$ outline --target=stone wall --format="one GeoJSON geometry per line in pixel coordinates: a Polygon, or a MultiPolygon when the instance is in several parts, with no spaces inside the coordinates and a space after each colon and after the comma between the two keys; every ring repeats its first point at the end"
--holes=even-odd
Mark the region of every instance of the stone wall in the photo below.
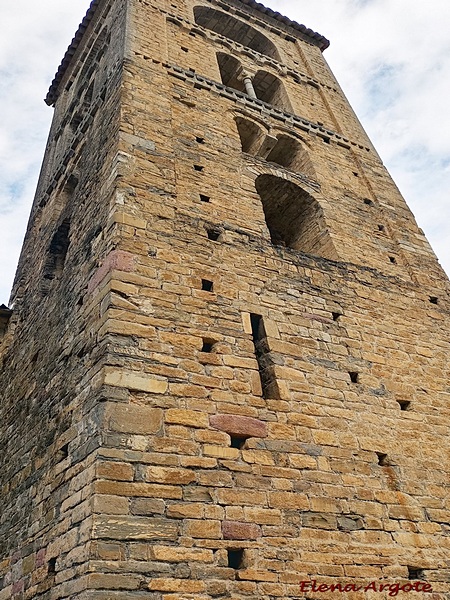
{"type": "Polygon", "coordinates": [[[100,5],[61,83],[49,148],[15,285],[12,323],[2,345],[3,499],[0,598],[207,600],[215,598],[267,600],[310,597],[300,581],[360,585],[427,582],[437,599],[448,597],[449,513],[447,495],[449,453],[448,281],[325,63],[316,42],[241,2],[129,2],[100,5]],[[216,52],[230,53],[253,78],[262,71],[280,79],[292,108],[288,113],[222,83],[216,52]],[[194,6],[223,10],[260,31],[275,45],[283,64],[210,29],[218,20],[195,24],[194,6]],[[279,228],[288,227],[292,214],[307,224],[302,240],[309,255],[283,235],[277,240],[266,218],[271,209],[279,228]],[[242,120],[260,129],[248,152],[242,152],[242,120]],[[296,149],[300,158],[290,163],[282,148],[296,149]],[[71,141],[69,128],[81,128],[78,145],[71,141]],[[284,135],[293,141],[274,152],[284,135]],[[65,147],[74,150],[65,166],[65,147]]]}

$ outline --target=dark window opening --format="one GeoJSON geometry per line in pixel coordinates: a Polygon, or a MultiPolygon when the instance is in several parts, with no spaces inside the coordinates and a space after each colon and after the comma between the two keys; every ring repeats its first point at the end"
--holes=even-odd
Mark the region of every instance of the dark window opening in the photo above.
{"type": "Polygon", "coordinates": [[[194,170],[200,172],[202,172],[204,170],[204,166],[198,165],[194,165],[194,170]]]}
{"type": "Polygon", "coordinates": [[[438,297],[430,296],[429,300],[430,302],[431,303],[437,305],[438,303],[438,297]]]}
{"type": "Polygon", "coordinates": [[[359,381],[359,373],[357,372],[349,372],[350,379],[352,383],[358,383],[359,381]]]}
{"type": "Polygon", "coordinates": [[[385,231],[385,229],[384,225],[379,224],[378,226],[378,230],[381,232],[385,231]]]}
{"type": "Polygon", "coordinates": [[[342,313],[337,312],[333,312],[332,315],[333,321],[338,321],[339,319],[342,315],[342,313]]]}
{"type": "Polygon", "coordinates": [[[244,549],[236,549],[232,550],[227,550],[228,558],[228,567],[236,570],[241,569],[243,565],[244,553],[244,549]]]}
{"type": "Polygon", "coordinates": [[[423,569],[415,567],[408,566],[408,579],[411,580],[424,580],[425,578],[425,573],[423,569]]]}
{"type": "Polygon", "coordinates": [[[389,466],[388,458],[387,454],[383,453],[379,453],[377,452],[378,465],[381,466],[389,466]]]}
{"type": "Polygon", "coordinates": [[[248,438],[244,436],[233,436],[232,434],[231,438],[231,442],[230,447],[238,449],[242,449],[245,443],[248,438]]]}
{"type": "Polygon", "coordinates": [[[213,287],[214,285],[212,281],[204,279],[202,279],[202,287],[201,289],[205,291],[211,292],[213,291],[213,287]]]}
{"type": "Polygon", "coordinates": [[[285,246],[298,251],[335,260],[337,256],[327,228],[324,222],[322,209],[316,200],[307,192],[295,184],[282,178],[271,175],[259,175],[254,184],[262,202],[266,223],[269,231],[272,244],[276,246],[285,246]]]}
{"type": "Polygon", "coordinates": [[[255,350],[255,355],[257,360],[263,397],[267,399],[279,399],[280,395],[275,373],[275,366],[272,359],[262,316],[255,314],[250,315],[252,331],[252,337],[255,350]]]}
{"type": "Polygon", "coordinates": [[[214,340],[207,338],[203,338],[203,342],[201,350],[201,352],[207,353],[211,353],[213,349],[215,342],[214,340]]]}
{"type": "Polygon", "coordinates": [[[200,194],[200,199],[202,202],[206,202],[206,203],[210,202],[210,197],[206,195],[202,194],[200,194]]]}
{"type": "Polygon", "coordinates": [[[224,12],[207,7],[201,6],[194,7],[194,17],[197,24],[234,41],[259,53],[280,61],[280,57],[276,46],[263,34],[248,24],[237,19],[233,16],[224,12]]]}
{"type": "Polygon", "coordinates": [[[409,409],[411,405],[411,401],[399,400],[397,401],[402,411],[405,411],[409,409]]]}
{"type": "Polygon", "coordinates": [[[397,262],[395,257],[391,256],[389,256],[389,259],[392,264],[396,264],[396,262],[397,262]]]}
{"type": "Polygon", "coordinates": [[[196,142],[200,144],[204,144],[205,141],[203,137],[196,137],[196,142]]]}

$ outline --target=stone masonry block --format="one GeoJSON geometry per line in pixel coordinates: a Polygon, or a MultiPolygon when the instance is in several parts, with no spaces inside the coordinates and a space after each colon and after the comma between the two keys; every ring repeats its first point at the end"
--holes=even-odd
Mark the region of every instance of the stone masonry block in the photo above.
{"type": "Polygon", "coordinates": [[[249,523],[233,521],[223,521],[222,524],[222,531],[224,539],[235,540],[245,540],[256,539],[261,536],[261,528],[257,524],[253,523],[249,523]]]}
{"type": "Polygon", "coordinates": [[[147,406],[128,404],[108,403],[105,408],[104,418],[108,429],[114,431],[133,434],[153,434],[159,431],[162,425],[163,413],[162,409],[154,408],[147,406]]]}
{"type": "Polygon", "coordinates": [[[202,428],[206,428],[209,426],[208,415],[199,411],[188,410],[180,409],[168,409],[165,414],[165,419],[167,423],[184,425],[186,426],[202,428]]]}
{"type": "Polygon", "coordinates": [[[111,386],[122,387],[137,391],[159,394],[162,394],[166,392],[168,388],[168,382],[164,379],[157,379],[150,376],[144,376],[136,374],[132,372],[125,372],[107,367],[105,370],[105,374],[104,383],[111,386]]]}
{"type": "Polygon", "coordinates": [[[211,415],[209,419],[211,426],[215,428],[233,435],[247,437],[259,437],[263,438],[268,436],[267,428],[267,424],[261,420],[250,417],[237,415],[219,414],[217,415],[211,415]]]}

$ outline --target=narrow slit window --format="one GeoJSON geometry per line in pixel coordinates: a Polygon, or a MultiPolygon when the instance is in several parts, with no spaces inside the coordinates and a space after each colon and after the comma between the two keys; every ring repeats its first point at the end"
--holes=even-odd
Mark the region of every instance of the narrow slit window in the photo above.
{"type": "Polygon", "coordinates": [[[55,575],[56,573],[56,557],[54,557],[49,560],[47,564],[47,571],[48,575],[55,575]]]}
{"type": "Polygon", "coordinates": [[[250,314],[252,335],[259,372],[263,398],[278,399],[280,398],[278,385],[276,380],[275,367],[272,359],[262,316],[255,314],[250,314]]]}

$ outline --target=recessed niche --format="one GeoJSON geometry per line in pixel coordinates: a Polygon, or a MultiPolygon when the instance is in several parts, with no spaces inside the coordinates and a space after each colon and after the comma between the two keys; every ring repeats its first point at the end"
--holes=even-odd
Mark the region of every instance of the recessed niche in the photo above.
{"type": "Polygon", "coordinates": [[[411,406],[411,401],[401,400],[399,400],[397,401],[399,405],[401,410],[404,411],[409,410],[411,406]]]}
{"type": "Polygon", "coordinates": [[[358,383],[359,381],[359,373],[357,372],[349,372],[349,376],[352,383],[358,383]]]}
{"type": "Polygon", "coordinates": [[[411,580],[417,580],[417,579],[421,580],[425,579],[425,573],[423,569],[416,567],[414,567],[408,566],[408,579],[411,580]]]}
{"type": "Polygon", "coordinates": [[[205,291],[211,292],[213,291],[213,287],[214,285],[212,281],[204,279],[202,279],[202,287],[201,289],[205,291]]]}
{"type": "Polygon", "coordinates": [[[377,452],[376,455],[377,455],[378,463],[379,466],[388,466],[389,464],[388,459],[388,455],[384,453],[381,453],[377,452]]]}
{"type": "Polygon", "coordinates": [[[236,570],[241,569],[243,565],[244,551],[243,549],[227,549],[228,559],[228,567],[236,570]]]}
{"type": "Polygon", "coordinates": [[[210,203],[210,197],[206,195],[202,194],[198,195],[200,196],[200,201],[208,203],[209,201],[210,203]]]}

